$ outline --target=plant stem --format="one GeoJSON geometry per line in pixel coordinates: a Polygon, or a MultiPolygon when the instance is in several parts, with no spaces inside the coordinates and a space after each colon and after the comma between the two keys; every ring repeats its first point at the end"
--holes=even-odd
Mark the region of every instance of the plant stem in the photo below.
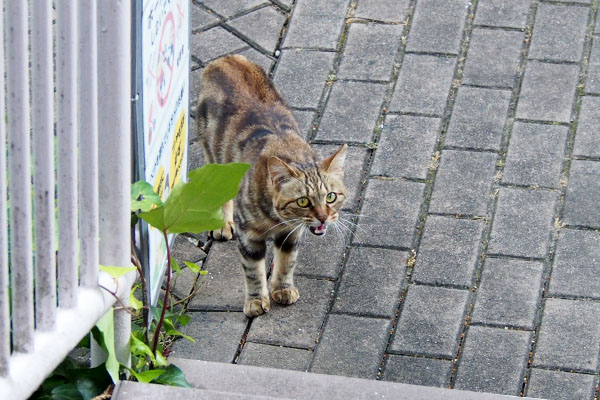
{"type": "Polygon", "coordinates": [[[134,233],[132,229],[131,236],[131,253],[132,263],[137,267],[139,276],[142,287],[142,300],[144,307],[142,310],[143,324],[145,328],[144,332],[145,338],[145,342],[149,344],[149,334],[151,322],[149,318],[150,311],[148,305],[146,281],[141,263],[137,254],[137,250],[135,246],[134,233]]]}
{"type": "Polygon", "coordinates": [[[170,248],[168,238],[167,230],[165,229],[163,233],[166,245],[167,257],[167,279],[165,291],[165,295],[164,300],[160,318],[157,324],[154,334],[152,351],[155,357],[158,345],[159,336],[162,325],[164,321],[164,317],[168,306],[170,290],[171,266],[171,261],[170,248]]]}

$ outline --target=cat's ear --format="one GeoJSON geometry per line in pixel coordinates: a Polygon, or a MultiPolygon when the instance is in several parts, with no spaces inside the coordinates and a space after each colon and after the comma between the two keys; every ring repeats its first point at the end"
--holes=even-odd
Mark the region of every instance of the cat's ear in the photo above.
{"type": "Polygon", "coordinates": [[[292,177],[299,178],[300,174],[292,167],[279,158],[274,156],[268,158],[267,164],[268,170],[271,181],[274,184],[285,178],[292,177]]]}
{"type": "Polygon", "coordinates": [[[346,156],[347,144],[343,144],[335,153],[321,162],[321,169],[326,172],[331,173],[336,173],[343,174],[343,168],[346,156]]]}

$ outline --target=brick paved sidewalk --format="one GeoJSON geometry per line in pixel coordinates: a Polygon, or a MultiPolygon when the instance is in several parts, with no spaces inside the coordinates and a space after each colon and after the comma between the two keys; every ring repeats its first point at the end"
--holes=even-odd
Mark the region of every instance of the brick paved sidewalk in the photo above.
{"type": "MultiPolygon", "coordinates": [[[[193,304],[192,322],[184,329],[198,342],[178,341],[174,347],[176,357],[255,365],[416,384],[554,399],[591,399],[597,396],[600,370],[600,213],[597,206],[600,192],[600,26],[597,0],[540,1],[524,0],[192,0],[192,99],[198,96],[202,66],[224,54],[242,53],[265,68],[293,109],[304,134],[319,152],[328,153],[338,144],[348,142],[347,185],[351,195],[344,214],[358,223],[344,243],[334,236],[312,237],[302,246],[297,278],[302,299],[291,307],[274,306],[270,313],[250,321],[243,316],[243,279],[234,242],[213,243],[203,267],[209,272],[193,304]]],[[[177,248],[178,258],[196,262],[204,256],[193,242],[180,235],[177,248]]],[[[190,168],[203,164],[192,121],[190,168]]],[[[187,283],[180,279],[178,293],[185,293],[187,283]]]]}

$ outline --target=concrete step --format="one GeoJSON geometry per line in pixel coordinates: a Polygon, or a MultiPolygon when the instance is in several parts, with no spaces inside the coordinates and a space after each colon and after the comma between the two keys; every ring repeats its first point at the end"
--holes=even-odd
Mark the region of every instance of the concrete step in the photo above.
{"type": "Polygon", "coordinates": [[[514,399],[518,397],[495,394],[464,391],[371,380],[276,369],[193,360],[170,358],[170,362],[176,365],[184,371],[186,377],[194,389],[175,388],[157,385],[146,385],[130,382],[123,382],[117,387],[115,399],[119,400],[140,399],[163,399],[168,395],[172,399],[236,399],[307,399],[314,400],[381,399],[416,400],[445,399],[450,400],[501,400],[514,399]]]}

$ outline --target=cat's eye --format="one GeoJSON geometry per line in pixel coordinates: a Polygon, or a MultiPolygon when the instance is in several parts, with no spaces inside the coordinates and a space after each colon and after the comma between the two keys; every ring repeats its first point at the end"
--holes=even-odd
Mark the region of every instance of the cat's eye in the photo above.
{"type": "Polygon", "coordinates": [[[296,202],[300,207],[305,208],[309,206],[310,202],[308,198],[306,197],[301,197],[297,199],[296,202]]]}
{"type": "Polygon", "coordinates": [[[330,192],[326,197],[326,199],[327,203],[331,203],[335,202],[337,198],[337,194],[333,192],[330,192]]]}

